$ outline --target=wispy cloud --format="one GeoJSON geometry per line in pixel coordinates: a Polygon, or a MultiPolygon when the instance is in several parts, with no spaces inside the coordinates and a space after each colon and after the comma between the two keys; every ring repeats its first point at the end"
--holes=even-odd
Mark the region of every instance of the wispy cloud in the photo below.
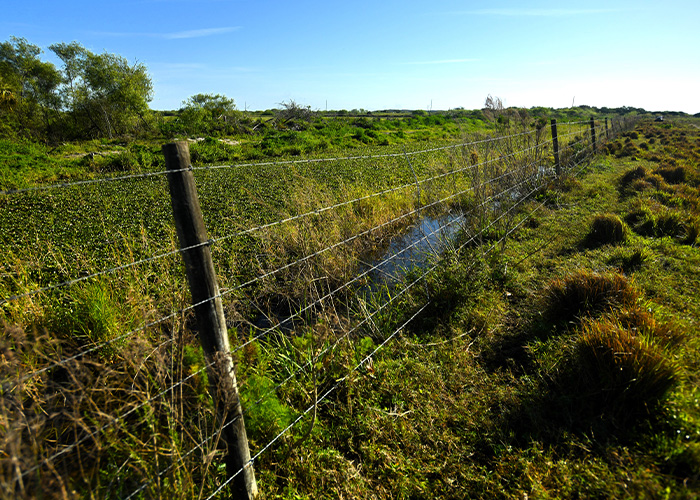
{"type": "Polygon", "coordinates": [[[161,37],[168,39],[178,39],[195,38],[226,34],[240,29],[240,27],[224,27],[220,28],[210,28],[177,32],[164,34],[161,37]]]}
{"type": "Polygon", "coordinates": [[[427,65],[450,64],[455,64],[473,62],[479,61],[479,59],[464,58],[466,59],[446,59],[442,60],[420,61],[406,62],[401,64],[408,65],[427,65]]]}
{"type": "Polygon", "coordinates": [[[240,26],[208,28],[166,33],[140,32],[97,32],[93,34],[105,36],[124,37],[142,37],[166,39],[170,40],[177,39],[187,39],[221,35],[239,30],[240,26]]]}
{"type": "Polygon", "coordinates": [[[584,15],[601,14],[616,12],[621,11],[618,9],[568,9],[564,8],[546,9],[516,8],[503,8],[499,9],[485,9],[466,11],[461,11],[460,14],[487,15],[494,16],[517,17],[560,17],[584,15]]]}

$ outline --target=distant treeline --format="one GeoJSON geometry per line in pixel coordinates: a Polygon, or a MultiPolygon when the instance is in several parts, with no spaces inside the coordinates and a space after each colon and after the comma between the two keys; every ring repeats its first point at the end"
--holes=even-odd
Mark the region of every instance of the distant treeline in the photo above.
{"type": "MultiPolygon", "coordinates": [[[[379,129],[393,128],[398,135],[407,127],[440,127],[452,120],[488,121],[497,118],[492,111],[502,104],[499,100],[488,102],[482,110],[453,109],[448,111],[396,110],[370,111],[362,109],[327,111],[315,111],[294,101],[280,103],[279,108],[253,112],[237,110],[234,100],[223,95],[202,93],[187,98],[180,109],[171,111],[155,111],[148,106],[153,96],[152,80],[144,63],[131,63],[121,56],[109,53],[95,54],[77,42],[51,44],[48,49],[61,60],[61,68],[41,59],[42,49],[23,38],[12,37],[0,45],[0,139],[27,139],[45,143],[102,138],[127,137],[227,136],[244,135],[268,136],[295,132],[319,130],[329,125],[331,119],[344,120],[337,128],[352,125],[352,133],[359,142],[380,144],[389,140],[374,133],[379,129]],[[379,127],[376,121],[388,121],[379,127]]],[[[646,114],[645,109],[628,107],[615,108],[580,106],[566,109],[535,107],[527,111],[532,118],[578,119],[596,115],[646,114]]],[[[670,116],[688,116],[680,112],[662,112],[670,116]]],[[[458,131],[446,129],[445,134],[449,136],[458,131]]],[[[501,105],[500,114],[508,113],[501,105]]],[[[322,139],[319,149],[324,149],[322,139]]]]}

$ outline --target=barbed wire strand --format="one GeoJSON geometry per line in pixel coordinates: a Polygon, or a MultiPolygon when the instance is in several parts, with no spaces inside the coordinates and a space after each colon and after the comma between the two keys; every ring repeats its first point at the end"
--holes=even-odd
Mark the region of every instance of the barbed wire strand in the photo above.
{"type": "MultiPolygon", "coordinates": [[[[363,324],[367,322],[396,298],[402,295],[412,288],[426,277],[428,273],[437,268],[437,263],[426,271],[387,302],[374,312],[366,316],[364,320],[349,332],[337,339],[336,342],[317,355],[314,359],[301,366],[299,369],[257,400],[252,406],[244,410],[244,414],[249,412],[251,408],[256,406],[268,395],[273,393],[290,380],[297,374],[305,369],[305,367],[316,362],[327,352],[333,348],[363,324]]],[[[184,457],[188,456],[196,450],[200,448],[213,438],[212,435],[193,447],[184,457]]],[[[517,204],[510,208],[507,212],[511,211],[526,199],[540,187],[538,187],[522,198],[517,204]]],[[[236,417],[222,426],[221,430],[237,421],[239,417],[236,417]]],[[[143,490],[149,484],[145,484],[126,499],[133,497],[133,495],[143,490]]],[[[433,231],[433,233],[444,230],[448,223],[433,231]]],[[[171,464],[165,471],[161,471],[160,476],[172,468],[175,464],[171,464]]],[[[251,462],[273,443],[271,442],[255,457],[251,461],[251,462]]],[[[482,229],[481,234],[492,226],[490,225],[482,229]]],[[[469,241],[473,241],[478,235],[473,235],[469,241]]],[[[501,218],[500,216],[494,223],[501,218]]],[[[512,230],[507,234],[513,233],[512,230]]],[[[244,346],[240,346],[237,350],[244,346]]]]}
{"type": "MultiPolygon", "coordinates": [[[[308,366],[312,365],[328,352],[332,350],[343,340],[387,306],[397,298],[404,294],[420,281],[430,272],[436,268],[437,264],[426,271],[412,283],[401,290],[398,294],[394,294],[391,298],[372,313],[365,317],[360,323],[340,337],[335,342],[319,353],[305,364],[300,367],[272,389],[263,395],[255,402],[243,410],[243,414],[247,414],[254,408],[264,400],[264,398],[276,391],[308,366]]],[[[527,216],[523,217],[519,223],[515,225],[500,239],[489,248],[486,252],[487,254],[495,248],[506,238],[515,231],[538,210],[544,206],[544,203],[539,203],[527,216]]],[[[210,437],[199,443],[181,458],[185,458],[205,444],[214,437],[210,437]]],[[[154,479],[152,479],[130,495],[127,499],[132,497],[139,492],[146,488],[154,479]]],[[[516,205],[529,198],[539,187],[538,187],[522,198],[516,205]]],[[[171,464],[168,468],[158,473],[159,478],[176,464],[171,464]]],[[[444,230],[447,224],[434,231],[435,232],[444,230]]],[[[265,449],[263,449],[251,461],[255,460],[265,449]]],[[[226,424],[222,428],[234,422],[237,418],[226,424]]],[[[481,230],[482,233],[488,229],[490,225],[481,230]]],[[[469,240],[471,241],[477,236],[475,235],[469,240]]],[[[273,444],[269,442],[268,447],[273,444]]],[[[514,207],[508,210],[509,213],[514,207]]],[[[476,260],[472,266],[476,264],[476,260]]]]}
{"type": "MultiPolygon", "coordinates": [[[[209,364],[201,368],[196,372],[179,382],[162,391],[157,395],[131,409],[120,416],[115,417],[108,423],[104,425],[93,434],[88,435],[81,440],[63,449],[59,452],[48,458],[47,461],[51,461],[58,457],[70,451],[86,440],[114,425],[127,416],[141,408],[150,402],[169,392],[197,374],[202,372],[213,364],[211,361],[209,364]]],[[[334,291],[298,313],[296,313],[297,317],[314,305],[332,296],[337,291],[334,291]]],[[[250,340],[237,348],[230,353],[233,354],[261,336],[250,340]]],[[[22,474],[23,477],[37,470],[42,466],[38,465],[22,474]]],[[[394,253],[390,258],[385,260],[373,267],[380,266],[399,255],[394,253]]],[[[406,251],[419,243],[422,240],[419,240],[404,250],[406,251]]],[[[64,363],[77,358],[73,357],[62,361],[64,363]]],[[[276,329],[273,327],[264,332],[265,334],[276,329]]],[[[434,232],[422,238],[423,240],[439,230],[435,230],[434,232]]],[[[364,272],[371,273],[371,269],[364,272]]],[[[44,370],[51,368],[47,366],[44,370]]],[[[87,350],[81,354],[86,354],[87,350]]],[[[439,228],[443,229],[446,225],[439,228]]],[[[171,341],[169,340],[163,343],[171,341]]]]}
{"type": "MultiPolygon", "coordinates": [[[[139,327],[60,361],[50,366],[42,368],[24,376],[21,381],[22,383],[35,376],[56,367],[67,363],[87,354],[95,351],[170,319],[206,303],[217,299],[276,274],[284,270],[304,262],[325,252],[364,236],[380,228],[416,214],[420,210],[429,208],[475,189],[475,185],[466,189],[425,206],[421,209],[416,209],[364,231],[316,252],[245,282],[233,288],[223,290],[217,295],[186,307],[168,315],[139,327]]],[[[371,269],[336,289],[334,294],[368,274],[371,269]]],[[[506,173],[501,176],[485,181],[481,186],[494,182],[511,173],[506,173]]],[[[205,242],[181,250],[184,251],[204,245],[209,243],[205,242]]],[[[173,254],[180,251],[172,251],[173,254]]]]}
{"type": "MultiPolygon", "coordinates": [[[[108,183],[162,176],[185,171],[202,170],[211,170],[227,168],[238,168],[259,166],[290,165],[313,163],[331,162],[385,158],[399,156],[403,153],[386,153],[388,154],[372,155],[342,156],[265,162],[254,162],[226,165],[202,166],[195,167],[191,166],[181,169],[139,173],[120,176],[106,177],[34,186],[23,188],[15,188],[0,190],[0,195],[11,195],[35,191],[68,188],[79,186],[102,183],[108,183]]],[[[532,133],[535,131],[528,131],[508,136],[500,136],[486,139],[415,151],[408,153],[412,155],[422,154],[480,143],[506,139],[532,133]]]]}
{"type": "MultiPolygon", "coordinates": [[[[321,213],[354,203],[415,186],[416,182],[413,182],[339,203],[273,222],[240,231],[224,236],[210,239],[204,242],[184,248],[177,249],[162,253],[126,264],[102,270],[83,276],[23,293],[14,295],[0,301],[0,306],[15,301],[48,291],[69,286],[104,275],[109,274],[147,263],[204,246],[211,245],[233,238],[244,236],[251,233],[321,213]]],[[[443,173],[418,181],[418,184],[428,182],[459,173],[534,149],[550,141],[546,141],[538,145],[524,149],[499,158],[495,158],[473,165],[443,173]]]]}
{"type": "MultiPolygon", "coordinates": [[[[392,303],[401,297],[410,290],[417,284],[424,279],[428,272],[426,272],[396,293],[392,294],[389,299],[346,332],[335,340],[335,341],[320,352],[312,359],[301,365],[298,369],[261,396],[253,403],[243,408],[241,416],[245,417],[252,410],[261,404],[268,396],[273,394],[297,375],[311,366],[328,353],[334,350],[337,346],[392,303]]],[[[210,435],[202,441],[198,443],[183,456],[180,461],[190,455],[198,449],[200,449],[216,436],[210,435]]],[[[123,500],[128,500],[141,491],[158,478],[153,477],[123,500]]],[[[175,463],[171,463],[168,467],[158,472],[157,476],[161,477],[175,466],[175,463]]],[[[222,430],[227,426],[232,424],[240,418],[236,417],[222,426],[222,430]]],[[[194,376],[213,364],[209,363],[207,367],[201,368],[190,376],[194,376]]]]}
{"type": "MultiPolygon", "coordinates": [[[[171,386],[167,389],[163,391],[156,396],[152,398],[148,401],[159,398],[159,397],[175,388],[176,387],[183,383],[193,376],[194,374],[189,377],[186,378],[171,386]]],[[[408,322],[405,324],[401,326],[403,327],[401,327],[381,345],[372,353],[361,362],[355,369],[356,369],[360,366],[375,353],[380,348],[406,325],[408,322]]],[[[506,237],[518,228],[527,218],[525,218],[504,235],[504,237],[500,240],[493,246],[491,247],[493,248],[506,237]]],[[[274,440],[270,443],[254,457],[252,458],[250,463],[252,463],[253,460],[268,448],[273,444],[274,440]]],[[[123,418],[127,416],[132,412],[136,410],[134,409],[133,409],[128,412],[120,416],[123,418]]],[[[54,459],[55,458],[61,454],[65,453],[68,450],[64,450],[58,454],[53,456],[50,460],[54,459]]],[[[426,304],[419,312],[410,319],[409,318],[409,322],[426,307],[427,307],[428,304],[426,304]]],[[[155,323],[159,322],[167,318],[169,318],[173,316],[173,314],[167,316],[156,322],[153,323],[155,323]]],[[[439,230],[444,230],[447,225],[447,224],[443,226],[440,226],[440,228],[432,233],[431,234],[439,230]]],[[[318,355],[320,356],[315,359],[318,360],[321,355],[326,354],[324,353],[328,351],[328,348],[318,355]]],[[[584,162],[587,158],[585,158],[575,165],[577,165],[584,162]]],[[[325,398],[329,393],[330,391],[323,396],[322,396],[321,400],[325,398]]],[[[166,344],[165,343],[173,341],[170,339],[160,345],[166,344]]],[[[144,259],[142,262],[150,260],[153,260],[153,258],[149,258],[151,259],[144,259]]],[[[500,195],[509,190],[505,190],[498,194],[500,195]]],[[[85,351],[80,355],[83,355],[90,351],[85,351]]],[[[530,192],[530,194],[534,192],[537,189],[539,189],[539,187],[534,190],[530,192]]],[[[540,207],[539,205],[538,209],[540,208],[545,204],[540,204],[540,207]]],[[[509,211],[513,208],[511,207],[506,213],[511,212],[509,211]]],[[[233,476],[228,480],[230,481],[235,476],[233,476]]],[[[193,248],[201,245],[197,245],[195,246],[189,248],[193,248]]],[[[340,337],[342,338],[337,341],[339,342],[343,338],[345,337],[340,337]]],[[[530,195],[528,195],[523,198],[524,199],[525,199],[530,195]]],[[[348,377],[347,376],[342,379],[341,380],[341,381],[348,377]]],[[[307,410],[304,414],[308,413],[309,410],[307,410]]],[[[173,254],[178,252],[174,250],[173,254]]],[[[497,221],[498,220],[502,217],[499,217],[500,218],[495,220],[497,221]]],[[[102,431],[101,430],[101,429],[97,431],[98,432],[102,431]]],[[[30,472],[32,472],[34,470],[36,470],[36,468],[31,471],[30,472]]],[[[395,254],[392,258],[396,256],[395,254]]],[[[382,306],[383,307],[387,306],[386,305],[382,306]]],[[[186,249],[181,249],[184,250],[188,250],[186,249]]],[[[351,372],[355,370],[353,368],[353,370],[351,372]]],[[[292,425],[294,425],[295,421],[292,425]]],[[[338,343],[336,342],[337,343],[333,345],[335,345],[338,343]]],[[[487,226],[490,227],[490,226],[491,225],[487,226]]],[[[373,313],[376,314],[376,313],[377,312],[373,313]]],[[[294,375],[295,374],[291,375],[294,376],[294,375]]],[[[286,379],[289,380],[289,379],[290,378],[286,379]]],[[[179,313],[174,313],[177,314],[179,313]]],[[[217,492],[219,491],[218,489],[217,492]]]]}

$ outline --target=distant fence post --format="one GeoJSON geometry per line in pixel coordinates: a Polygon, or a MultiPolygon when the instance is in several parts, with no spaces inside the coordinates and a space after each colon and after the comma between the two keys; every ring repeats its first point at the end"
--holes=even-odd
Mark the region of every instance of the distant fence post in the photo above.
{"type": "Polygon", "coordinates": [[[606,139],[609,139],[609,136],[608,119],[609,118],[605,117],[605,127],[606,139]]]}
{"type": "Polygon", "coordinates": [[[596,149],[596,137],[595,126],[595,122],[593,117],[592,116],[590,120],[591,140],[592,150],[595,151],[596,149]]]}
{"type": "Polygon", "coordinates": [[[551,128],[553,147],[553,151],[556,173],[557,177],[561,175],[561,168],[559,154],[559,149],[557,129],[557,122],[555,118],[551,118],[551,128]]]}
{"type": "Polygon", "coordinates": [[[179,241],[194,306],[199,339],[210,365],[209,371],[210,389],[215,402],[223,440],[227,448],[226,466],[228,477],[238,473],[231,484],[232,498],[251,499],[257,495],[257,487],[253,467],[250,463],[250,454],[231,353],[221,299],[205,226],[191,169],[188,142],[181,141],[164,145],[162,149],[165,159],[174,217],[179,241]]]}

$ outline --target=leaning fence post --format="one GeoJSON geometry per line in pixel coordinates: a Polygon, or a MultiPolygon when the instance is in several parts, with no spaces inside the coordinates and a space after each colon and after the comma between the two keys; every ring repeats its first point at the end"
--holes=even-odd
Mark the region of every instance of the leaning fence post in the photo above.
{"type": "Polygon", "coordinates": [[[561,175],[561,168],[559,154],[559,149],[557,129],[557,122],[555,118],[551,118],[551,128],[553,147],[553,151],[556,173],[557,177],[561,175]]]}
{"type": "Polygon", "coordinates": [[[590,120],[591,140],[592,150],[595,151],[596,149],[596,137],[595,126],[595,122],[593,117],[592,116],[590,120]]]}
{"type": "Polygon", "coordinates": [[[222,304],[213,262],[191,167],[188,143],[182,141],[164,145],[162,149],[165,159],[174,218],[194,307],[199,339],[210,367],[209,372],[210,389],[215,402],[221,437],[227,448],[226,465],[228,477],[238,474],[232,482],[231,491],[233,498],[252,499],[257,495],[257,487],[249,450],[222,304]]]}

